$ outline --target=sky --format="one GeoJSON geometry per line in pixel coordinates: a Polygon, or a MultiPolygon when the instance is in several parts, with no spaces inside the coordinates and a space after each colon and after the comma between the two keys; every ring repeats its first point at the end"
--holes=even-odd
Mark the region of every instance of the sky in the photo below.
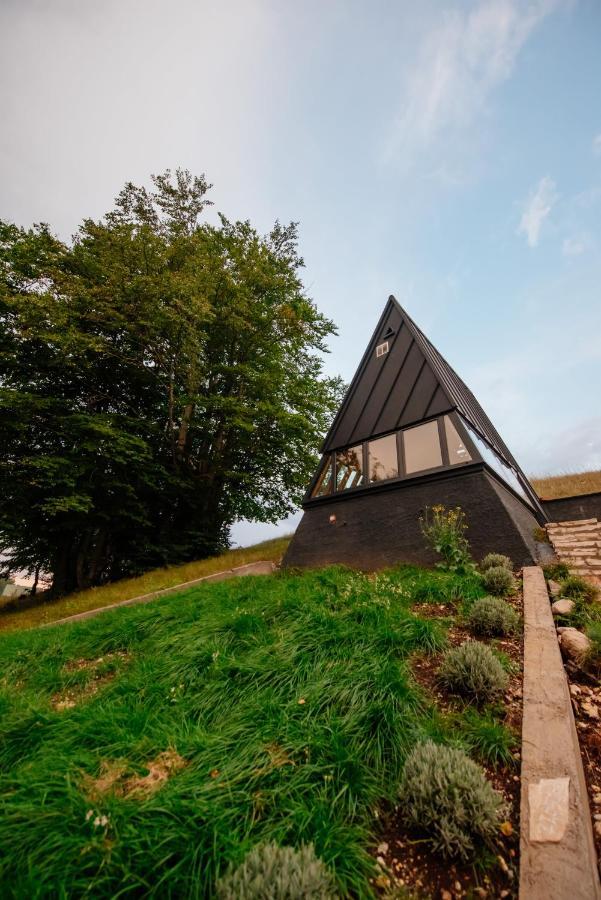
{"type": "MultiPolygon", "coordinates": [[[[0,0],[0,217],[25,226],[44,220],[63,238],[70,238],[84,217],[102,217],[125,182],[148,183],[149,175],[180,166],[208,176],[216,209],[268,231],[275,219],[299,221],[306,290],[338,327],[324,366],[350,381],[388,295],[392,292],[472,389],[527,474],[545,474],[601,467],[601,4],[596,0],[363,0],[220,0],[0,0]]],[[[245,544],[293,529],[299,515],[275,526],[239,522],[233,529],[234,542],[245,544]]]]}

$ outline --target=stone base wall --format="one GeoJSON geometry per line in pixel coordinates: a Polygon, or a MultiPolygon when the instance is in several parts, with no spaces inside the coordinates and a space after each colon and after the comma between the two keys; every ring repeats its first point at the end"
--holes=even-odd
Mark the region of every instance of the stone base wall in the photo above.
{"type": "Polygon", "coordinates": [[[461,472],[444,473],[439,478],[403,484],[387,490],[374,488],[356,495],[348,495],[308,504],[283,561],[285,567],[313,568],[336,563],[344,564],[364,570],[374,570],[404,562],[432,566],[439,558],[427,548],[420,528],[419,519],[426,507],[442,504],[448,507],[460,506],[466,514],[469,527],[467,535],[474,557],[479,561],[488,551],[507,554],[518,568],[535,560],[535,543],[532,532],[538,523],[526,506],[482,467],[461,472]]]}

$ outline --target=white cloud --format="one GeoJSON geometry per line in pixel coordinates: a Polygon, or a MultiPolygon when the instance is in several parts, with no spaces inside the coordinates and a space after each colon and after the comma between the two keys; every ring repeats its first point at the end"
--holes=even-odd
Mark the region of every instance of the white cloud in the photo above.
{"type": "Polygon", "coordinates": [[[601,132],[594,137],[593,142],[593,154],[601,156],[601,132]]]}
{"type": "Polygon", "coordinates": [[[555,432],[544,433],[539,437],[537,458],[533,471],[540,475],[572,472],[598,470],[601,466],[601,416],[574,423],[570,428],[555,432]]]}
{"type": "Polygon", "coordinates": [[[549,176],[541,178],[536,188],[532,190],[525,205],[516,234],[525,234],[529,246],[534,247],[538,245],[542,224],[549,214],[558,197],[555,183],[549,176]]]}
{"type": "Polygon", "coordinates": [[[417,60],[411,68],[400,109],[386,143],[384,157],[400,159],[409,167],[423,151],[430,150],[438,140],[462,130],[485,111],[488,95],[511,75],[519,52],[534,30],[548,14],[561,5],[561,0],[542,0],[525,4],[522,0],[485,0],[469,10],[459,9],[440,15],[438,24],[428,32],[417,52],[417,60]]]}
{"type": "Polygon", "coordinates": [[[579,234],[574,236],[564,239],[562,246],[562,254],[565,256],[576,256],[582,254],[590,248],[592,244],[591,237],[587,234],[579,234]]]}

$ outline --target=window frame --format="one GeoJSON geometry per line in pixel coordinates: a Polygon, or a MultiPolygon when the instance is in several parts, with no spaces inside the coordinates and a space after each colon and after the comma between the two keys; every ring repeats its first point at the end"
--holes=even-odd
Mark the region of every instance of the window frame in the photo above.
{"type": "Polygon", "coordinates": [[[401,437],[407,432],[423,426],[435,423],[437,426],[437,431],[439,439],[439,446],[441,458],[441,464],[436,466],[425,469],[421,469],[408,473],[406,466],[406,456],[403,438],[401,441],[404,456],[403,461],[403,477],[408,478],[418,477],[422,474],[437,471],[441,471],[442,469],[451,466],[445,466],[443,450],[440,435],[440,420],[441,416],[437,416],[417,423],[416,424],[400,430],[401,437]]]}
{"type": "Polygon", "coordinates": [[[333,488],[332,495],[336,494],[343,495],[365,487],[369,486],[369,482],[365,482],[365,451],[366,441],[343,447],[337,450],[331,451],[333,466],[333,488]],[[338,466],[337,455],[356,448],[361,446],[361,483],[355,484],[338,490],[338,466]]]}
{"type": "Polygon", "coordinates": [[[323,454],[316,474],[308,489],[308,498],[311,500],[319,500],[334,496],[336,492],[335,487],[333,467],[333,454],[331,453],[323,454]],[[317,494],[316,492],[318,487],[325,477],[328,467],[330,470],[330,489],[327,493],[317,494]]]}
{"type": "Polygon", "coordinates": [[[310,485],[303,503],[322,501],[380,487],[389,486],[445,472],[451,473],[464,467],[483,466],[496,477],[504,487],[513,493],[527,508],[536,512],[536,506],[531,497],[531,493],[524,483],[521,474],[505,462],[475,428],[474,431],[478,436],[514,474],[522,488],[524,495],[519,493],[492,468],[483,457],[469,430],[474,426],[467,425],[457,410],[453,410],[435,415],[407,427],[394,430],[332,450],[322,456],[322,465],[310,485]],[[407,473],[403,436],[405,432],[432,422],[437,422],[442,464],[432,468],[407,473]],[[372,482],[369,477],[369,442],[393,435],[396,440],[397,458],[399,474],[395,477],[372,482]],[[361,446],[362,483],[341,490],[337,490],[337,454],[361,446]],[[444,422],[445,415],[449,418],[472,459],[451,464],[444,422]],[[325,459],[329,457],[332,490],[328,493],[317,496],[314,492],[321,476],[327,467],[325,459]]]}
{"type": "Polygon", "coordinates": [[[397,436],[400,432],[389,432],[389,433],[374,437],[364,442],[366,468],[364,469],[366,473],[366,486],[397,480],[402,476],[401,461],[399,454],[399,441],[397,436]],[[387,438],[393,438],[396,450],[397,475],[382,479],[372,480],[371,478],[369,464],[370,457],[369,450],[370,444],[387,438]]]}

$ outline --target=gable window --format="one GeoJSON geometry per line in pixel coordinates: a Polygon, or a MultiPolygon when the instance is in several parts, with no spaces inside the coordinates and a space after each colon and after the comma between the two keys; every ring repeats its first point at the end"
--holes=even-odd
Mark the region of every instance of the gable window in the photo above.
{"type": "Polygon", "coordinates": [[[399,473],[396,436],[394,434],[369,442],[368,447],[368,463],[369,479],[372,483],[398,477],[399,473]]]}
{"type": "Polygon", "coordinates": [[[500,457],[467,423],[462,419],[462,421],[481,456],[483,460],[504,481],[525,500],[532,506],[532,503],[520,481],[516,472],[505,462],[500,457]]]}
{"type": "Polygon", "coordinates": [[[470,462],[472,458],[449,416],[444,416],[444,425],[448,449],[450,465],[456,465],[461,463],[470,462]]]}
{"type": "Polygon", "coordinates": [[[313,498],[314,497],[326,496],[332,493],[333,484],[332,473],[332,462],[331,457],[329,454],[323,462],[321,471],[312,493],[313,498]]]}
{"type": "Polygon", "coordinates": [[[340,491],[361,485],[363,482],[363,464],[362,460],[363,450],[363,445],[361,444],[344,450],[336,452],[336,490],[340,491]]]}
{"type": "Polygon", "coordinates": [[[442,466],[442,458],[437,421],[436,420],[405,430],[403,434],[406,473],[409,474],[442,466]]]}
{"type": "Polygon", "coordinates": [[[376,357],[381,357],[389,352],[389,341],[385,341],[376,347],[376,357]]]}

